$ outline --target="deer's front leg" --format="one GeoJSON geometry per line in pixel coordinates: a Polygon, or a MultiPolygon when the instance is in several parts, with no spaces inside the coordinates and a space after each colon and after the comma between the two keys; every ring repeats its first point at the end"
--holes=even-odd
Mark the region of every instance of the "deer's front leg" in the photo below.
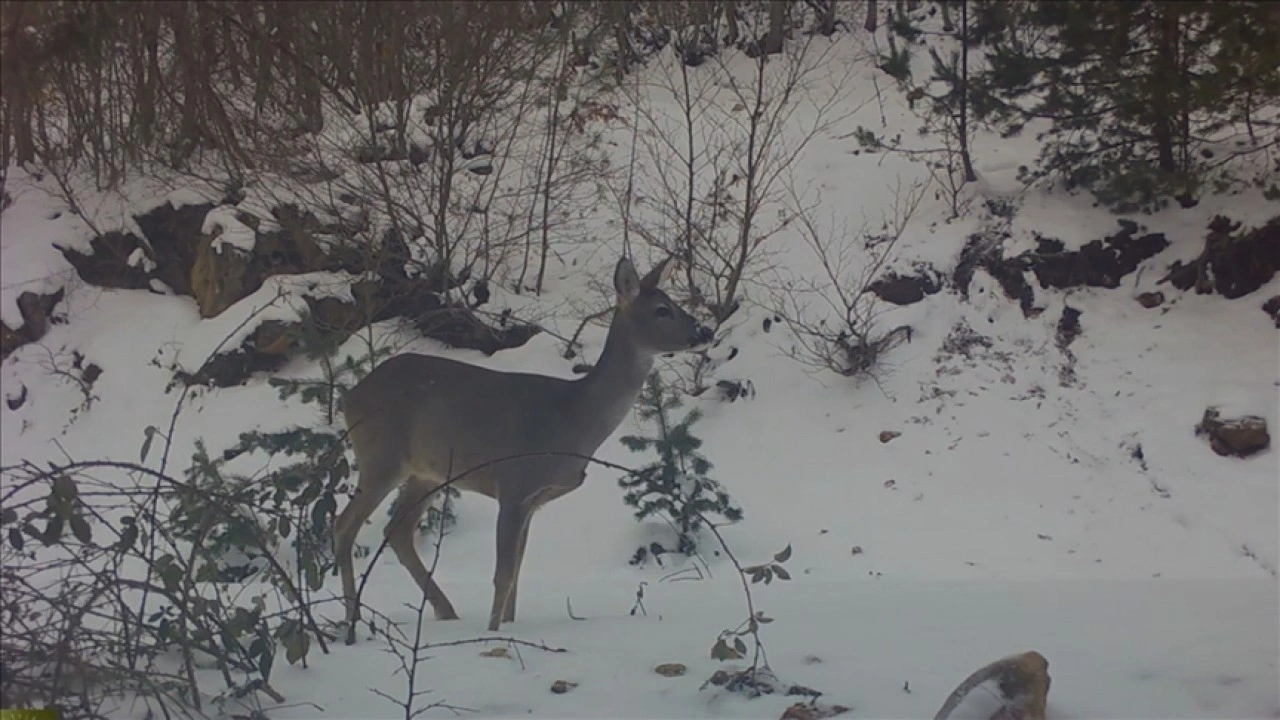
{"type": "Polygon", "coordinates": [[[515,583],[518,571],[518,561],[522,529],[527,529],[527,521],[520,503],[499,499],[500,503],[496,531],[496,553],[494,579],[494,594],[488,629],[490,631],[497,631],[504,617],[508,604],[514,602],[515,583]]]}
{"type": "Polygon", "coordinates": [[[510,590],[507,595],[507,599],[502,618],[502,622],[513,622],[515,618],[515,611],[520,573],[522,567],[532,516],[532,512],[525,512],[523,516],[518,536],[510,590]]]}

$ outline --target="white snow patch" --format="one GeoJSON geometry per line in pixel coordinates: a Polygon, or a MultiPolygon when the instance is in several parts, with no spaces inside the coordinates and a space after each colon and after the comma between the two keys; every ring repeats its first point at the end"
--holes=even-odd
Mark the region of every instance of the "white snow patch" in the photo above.
{"type": "Polygon", "coordinates": [[[254,230],[240,221],[236,216],[236,211],[234,207],[224,205],[213,208],[204,219],[201,232],[207,235],[216,235],[210,244],[214,252],[221,253],[225,246],[247,254],[252,252],[256,243],[256,236],[254,230]]]}
{"type": "Polygon", "coordinates": [[[140,267],[145,271],[150,271],[156,267],[156,263],[149,258],[142,247],[137,247],[126,260],[127,265],[133,267],[140,267]]]}

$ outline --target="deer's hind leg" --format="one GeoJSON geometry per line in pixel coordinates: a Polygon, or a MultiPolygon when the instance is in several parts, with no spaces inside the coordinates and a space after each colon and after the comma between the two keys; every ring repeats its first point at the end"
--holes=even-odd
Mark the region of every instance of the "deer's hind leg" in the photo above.
{"type": "Polygon", "coordinates": [[[334,542],[335,558],[341,575],[346,612],[347,634],[345,639],[346,645],[354,644],[356,628],[360,618],[360,607],[353,564],[353,547],[359,530],[391,491],[404,479],[404,472],[398,467],[379,467],[371,462],[367,468],[361,469],[357,489],[336,521],[334,529],[334,542]]]}
{"type": "Polygon", "coordinates": [[[433,607],[437,620],[456,620],[458,616],[453,606],[422,562],[415,546],[415,533],[418,521],[429,506],[436,486],[417,476],[411,476],[403,487],[396,511],[386,527],[385,533],[388,543],[400,562],[409,572],[433,607]]]}

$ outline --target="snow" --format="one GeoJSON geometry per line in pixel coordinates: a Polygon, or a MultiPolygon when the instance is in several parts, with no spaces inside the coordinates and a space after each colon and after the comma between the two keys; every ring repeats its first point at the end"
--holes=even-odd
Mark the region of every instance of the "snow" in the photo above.
{"type": "Polygon", "coordinates": [[[215,235],[211,246],[215,253],[221,253],[224,247],[229,247],[243,253],[252,253],[256,239],[254,230],[243,223],[237,218],[235,208],[226,205],[213,208],[206,216],[201,231],[207,235],[215,235]]]}
{"type": "MultiPolygon", "coordinates": [[[[744,509],[744,521],[723,531],[734,554],[747,564],[763,561],[790,543],[792,581],[753,586],[755,604],[776,621],[761,629],[770,663],[783,682],[812,686],[854,718],[931,717],[954,686],[982,664],[1032,648],[1050,660],[1050,718],[1272,718],[1280,716],[1279,494],[1276,449],[1245,460],[1217,457],[1192,430],[1207,406],[1265,417],[1274,436],[1280,426],[1280,345],[1268,318],[1254,306],[1280,291],[1280,278],[1238,302],[1165,290],[1172,300],[1150,311],[1133,301],[1173,259],[1194,256],[1209,218],[1223,212],[1252,225],[1276,212],[1260,195],[1245,193],[1135,219],[1173,244],[1117,288],[1037,292],[1043,315],[1028,319],[983,270],[976,274],[968,303],[949,290],[884,314],[883,326],[912,325],[912,340],[892,352],[877,383],[807,369],[789,356],[794,343],[782,323],[763,329],[772,312],[763,279],[726,330],[714,379],[751,379],[755,397],[725,404],[712,391],[687,403],[706,413],[697,427],[717,479],[744,509]],[[1065,353],[1055,344],[1054,327],[1066,305],[1081,311],[1082,334],[1065,353]],[[961,322],[991,342],[965,356],[943,351],[947,335],[961,322]]],[[[444,644],[482,637],[492,592],[494,502],[469,494],[457,501],[458,525],[443,541],[437,577],[463,619],[424,623],[423,641],[433,646],[417,680],[431,692],[420,700],[466,707],[485,717],[776,717],[796,699],[778,695],[749,700],[703,684],[722,664],[708,655],[718,633],[746,617],[742,592],[731,565],[703,540],[702,578],[667,554],[664,567],[627,565],[636,547],[662,535],[622,505],[616,471],[593,466],[584,486],[537,513],[521,578],[517,620],[495,635],[568,650],[562,654],[517,644],[510,659],[480,655],[490,644],[444,644]],[[662,662],[685,663],[688,674],[667,679],[652,672],[662,662]],[[555,679],[578,683],[562,696],[548,691],[555,679]],[[642,582],[644,612],[630,613],[642,582]]],[[[26,386],[31,398],[16,410],[0,408],[0,464],[58,461],[66,457],[135,459],[147,425],[166,426],[178,397],[165,389],[175,367],[193,371],[214,350],[237,347],[263,320],[296,320],[305,295],[349,297],[350,276],[328,273],[270,278],[259,290],[215,318],[201,319],[191,298],[84,287],[52,244],[87,244],[89,229],[58,211],[49,195],[11,179],[14,206],[4,211],[1,316],[15,328],[17,293],[67,287],[66,322],[0,366],[6,396],[26,386]],[[80,390],[48,373],[49,360],[76,350],[102,367],[93,408],[77,413],[80,390]]],[[[362,627],[358,644],[310,654],[306,668],[277,661],[272,683],[291,703],[267,710],[272,718],[393,717],[403,712],[373,691],[403,697],[406,681],[394,657],[362,627]]],[[[1033,231],[1061,239],[1069,249],[1116,231],[1116,219],[1083,197],[1015,187],[1016,167],[1034,160],[1034,141],[978,137],[980,188],[1019,200],[1005,253],[1029,249],[1033,231]]],[[[898,186],[922,177],[913,164],[861,153],[835,127],[801,156],[796,175],[823,191],[823,222],[878,228],[898,186]]],[[[180,466],[200,439],[214,451],[231,445],[242,431],[316,423],[312,408],[284,401],[259,377],[245,386],[196,394],[179,419],[171,456],[180,466]]],[[[491,307],[542,316],[558,335],[569,335],[606,281],[621,243],[614,208],[599,206],[590,215],[602,243],[567,248],[543,298],[515,297],[496,287],[491,307]]],[[[894,269],[923,260],[950,271],[980,212],[947,223],[947,204],[930,193],[895,249],[894,269]]],[[[489,367],[571,377],[558,340],[544,333],[523,347],[489,357],[399,335],[399,349],[445,354],[489,367]]],[[[412,633],[418,589],[390,553],[383,553],[363,600],[412,633]]],[[[790,229],[773,242],[780,276],[813,276],[816,261],[790,229]]],[[[220,243],[251,252],[253,233],[220,206],[205,221],[220,243]]],[[[864,76],[847,93],[854,125],[880,122],[864,76]]],[[[644,462],[615,441],[639,430],[633,417],[600,449],[599,459],[637,467],[644,462]]],[[[593,326],[582,334],[587,362],[597,357],[606,332],[593,326]]],[[[360,532],[360,544],[378,546],[385,508],[360,532]]],[[[630,133],[614,129],[614,165],[626,163],[630,133]]],[[[886,90],[887,115],[910,129],[905,111],[886,90]]],[[[165,196],[169,202],[204,202],[203,193],[178,189],[165,196]]],[[[321,606],[322,618],[341,618],[337,601],[321,606]]],[[[219,687],[217,672],[200,671],[203,686],[219,687]]],[[[314,371],[299,359],[284,374],[314,371]]],[[[333,576],[322,594],[341,595],[333,576]]],[[[442,706],[426,717],[453,716],[442,706]]]]}
{"type": "Polygon", "coordinates": [[[134,250],[127,259],[126,264],[132,267],[141,267],[146,271],[150,271],[156,267],[155,263],[146,255],[143,249],[140,247],[134,250]]]}
{"type": "Polygon", "coordinates": [[[72,244],[72,236],[67,229],[68,218],[61,214],[61,207],[38,189],[28,176],[19,170],[11,170],[4,187],[13,199],[13,205],[0,214],[0,249],[3,253],[3,260],[0,264],[0,320],[11,329],[21,328],[25,324],[17,305],[17,299],[22,293],[50,294],[75,277],[75,272],[55,247],[53,243],[72,244]],[[32,233],[39,233],[38,240],[32,240],[32,233]]]}

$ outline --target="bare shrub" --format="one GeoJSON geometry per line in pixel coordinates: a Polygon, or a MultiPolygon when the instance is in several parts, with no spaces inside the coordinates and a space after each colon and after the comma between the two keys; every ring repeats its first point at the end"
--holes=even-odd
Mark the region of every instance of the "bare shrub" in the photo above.
{"type": "MultiPolygon", "coordinates": [[[[628,94],[640,118],[637,196],[650,208],[649,214],[636,217],[636,232],[652,245],[682,260],[686,295],[723,322],[738,307],[744,284],[767,255],[767,241],[785,225],[786,220],[766,221],[766,208],[782,200],[780,180],[814,138],[857,109],[843,96],[850,65],[833,61],[833,45],[819,35],[805,35],[783,45],[776,53],[754,51],[749,58],[716,52],[706,68],[690,67],[690,57],[700,58],[704,29],[698,25],[674,28],[670,57],[663,56],[652,85],[629,87],[628,94]],[[674,122],[652,102],[673,101],[677,109],[674,122]]],[[[782,20],[760,5],[744,25],[746,30],[772,28],[782,20]]]]}
{"type": "Polygon", "coordinates": [[[184,480],[169,472],[173,436],[191,390],[185,388],[165,429],[147,428],[137,462],[111,459],[51,463],[43,467],[27,462],[1,469],[0,523],[5,529],[0,606],[6,628],[0,647],[5,663],[0,692],[4,706],[57,707],[65,717],[103,717],[115,706],[139,701],[159,716],[201,714],[208,702],[260,712],[259,694],[284,702],[269,682],[279,643],[289,663],[304,662],[313,643],[327,653],[327,642],[312,612],[314,600],[302,590],[304,576],[316,583],[324,573],[289,572],[274,551],[295,524],[294,507],[259,502],[259,493],[288,490],[206,482],[215,466],[199,444],[184,480]],[[252,596],[218,580],[222,546],[207,542],[212,531],[239,530],[236,543],[254,549],[264,564],[263,583],[252,596]],[[217,673],[223,687],[213,695],[207,692],[205,667],[217,673]]]}
{"type": "Polygon", "coordinates": [[[796,344],[789,350],[793,357],[810,367],[832,371],[847,377],[876,377],[886,353],[910,337],[910,327],[902,326],[885,331],[879,322],[883,310],[869,287],[880,274],[928,189],[926,184],[918,183],[906,188],[899,185],[894,194],[894,201],[878,231],[871,231],[865,222],[854,232],[845,221],[832,221],[830,230],[820,226],[813,213],[822,201],[805,206],[793,189],[793,197],[796,207],[796,232],[811,251],[820,268],[820,275],[814,280],[797,280],[781,283],[773,290],[775,311],[787,322],[793,332],[796,344]]]}
{"type": "MultiPolygon", "coordinates": [[[[930,73],[922,80],[912,76],[910,44],[899,48],[896,38],[901,34],[918,33],[900,7],[885,28],[890,52],[879,57],[879,68],[894,79],[912,111],[919,114],[921,122],[916,134],[920,138],[929,138],[933,141],[925,144],[897,133],[891,136],[880,135],[865,127],[856,128],[855,137],[862,147],[869,152],[897,154],[925,164],[934,182],[936,198],[947,200],[953,220],[967,211],[972,199],[967,186],[978,179],[973,164],[971,151],[975,125],[970,108],[970,27],[968,5],[961,2],[961,26],[956,35],[960,48],[945,54],[934,48],[929,48],[930,73]]],[[[954,32],[948,3],[942,3],[945,32],[954,32]]]]}

